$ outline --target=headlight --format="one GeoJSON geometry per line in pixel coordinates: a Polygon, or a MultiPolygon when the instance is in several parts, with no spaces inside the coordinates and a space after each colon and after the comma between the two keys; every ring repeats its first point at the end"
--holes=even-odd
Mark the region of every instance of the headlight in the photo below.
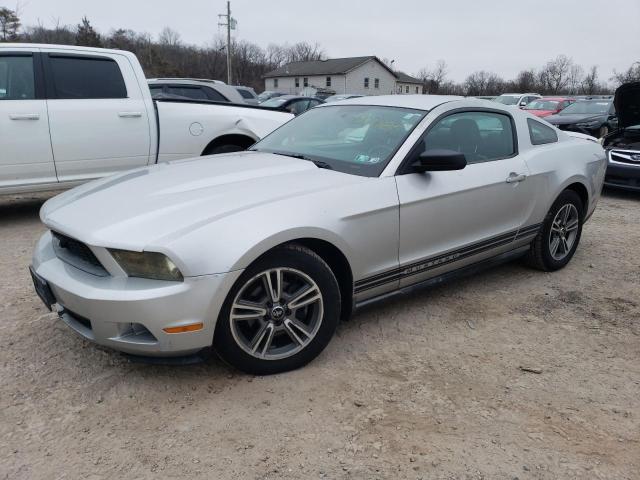
{"type": "Polygon", "coordinates": [[[176,266],[166,255],[156,252],[137,252],[114,249],[109,249],[109,251],[128,276],[133,277],[171,281],[183,281],[183,276],[176,266]]]}
{"type": "Polygon", "coordinates": [[[593,121],[589,122],[581,123],[574,124],[577,126],[575,127],[586,128],[594,128],[600,126],[602,122],[598,121],[593,121]]]}

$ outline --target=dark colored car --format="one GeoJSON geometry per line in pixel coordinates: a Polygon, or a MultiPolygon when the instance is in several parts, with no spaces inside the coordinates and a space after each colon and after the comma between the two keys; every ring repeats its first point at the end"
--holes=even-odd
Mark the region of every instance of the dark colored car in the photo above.
{"type": "Polygon", "coordinates": [[[285,93],[278,92],[274,91],[265,91],[260,94],[259,94],[257,98],[259,103],[262,103],[272,98],[273,98],[285,95],[285,93]]]}
{"type": "Polygon", "coordinates": [[[307,110],[325,102],[317,98],[313,97],[307,97],[291,95],[284,95],[278,97],[272,98],[260,104],[261,107],[273,108],[274,109],[286,111],[295,115],[299,115],[307,110]]]}
{"type": "Polygon", "coordinates": [[[618,115],[618,130],[604,138],[603,145],[607,151],[608,163],[604,185],[631,190],[640,191],[640,81],[621,85],[615,92],[614,104],[618,115]]]}
{"type": "Polygon", "coordinates": [[[597,100],[584,100],[573,103],[557,114],[545,117],[545,120],[562,130],[574,131],[601,138],[618,128],[618,121],[615,108],[612,100],[602,99],[597,100]]]}

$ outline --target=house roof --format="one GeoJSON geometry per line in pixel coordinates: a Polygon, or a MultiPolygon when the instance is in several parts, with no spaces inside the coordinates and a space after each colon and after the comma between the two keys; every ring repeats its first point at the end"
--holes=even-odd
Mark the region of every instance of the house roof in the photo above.
{"type": "Polygon", "coordinates": [[[365,63],[371,60],[375,60],[379,63],[391,73],[395,75],[388,67],[375,56],[363,56],[361,57],[353,57],[311,61],[293,62],[282,66],[265,74],[264,78],[299,76],[308,75],[306,76],[323,75],[337,75],[344,74],[365,63]]]}
{"type": "Polygon", "coordinates": [[[411,76],[401,71],[396,71],[395,74],[398,80],[398,82],[403,83],[417,84],[421,84],[423,83],[421,80],[411,76]]]}

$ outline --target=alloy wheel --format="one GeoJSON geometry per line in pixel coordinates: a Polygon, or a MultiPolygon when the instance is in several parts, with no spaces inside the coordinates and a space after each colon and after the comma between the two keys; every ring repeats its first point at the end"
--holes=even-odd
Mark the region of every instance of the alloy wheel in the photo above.
{"type": "Polygon", "coordinates": [[[238,346],[251,356],[263,360],[278,360],[292,356],[304,349],[315,337],[322,323],[324,311],[322,294],[316,282],[304,272],[291,268],[273,268],[264,271],[248,280],[238,292],[231,307],[230,316],[231,333],[238,346]]]}
{"type": "Polygon", "coordinates": [[[577,209],[574,204],[569,203],[561,207],[555,216],[550,230],[549,239],[549,251],[553,259],[559,261],[564,259],[571,251],[577,238],[580,220],[579,214],[577,209]]]}

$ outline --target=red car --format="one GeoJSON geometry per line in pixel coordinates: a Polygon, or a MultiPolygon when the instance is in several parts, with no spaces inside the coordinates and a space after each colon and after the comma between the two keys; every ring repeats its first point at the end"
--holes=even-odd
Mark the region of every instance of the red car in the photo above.
{"type": "Polygon", "coordinates": [[[526,105],[525,110],[539,117],[545,117],[557,114],[569,105],[575,102],[576,99],[564,97],[544,97],[535,100],[526,105]]]}

